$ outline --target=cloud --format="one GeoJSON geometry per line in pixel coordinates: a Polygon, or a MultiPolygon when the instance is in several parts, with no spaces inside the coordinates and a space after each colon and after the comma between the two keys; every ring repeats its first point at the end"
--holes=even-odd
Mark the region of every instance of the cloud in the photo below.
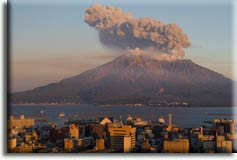
{"type": "Polygon", "coordinates": [[[141,50],[153,49],[158,54],[164,54],[163,57],[171,56],[175,59],[176,58],[184,57],[184,48],[190,47],[190,43],[187,35],[183,32],[181,28],[175,24],[164,24],[157,20],[152,19],[148,17],[142,18],[133,18],[130,13],[123,12],[121,8],[115,8],[111,6],[102,6],[98,4],[94,4],[92,7],[88,8],[85,12],[84,18],[86,23],[95,28],[99,31],[99,38],[102,43],[103,44],[108,47],[114,47],[124,49],[133,49],[138,48],[141,50]]]}

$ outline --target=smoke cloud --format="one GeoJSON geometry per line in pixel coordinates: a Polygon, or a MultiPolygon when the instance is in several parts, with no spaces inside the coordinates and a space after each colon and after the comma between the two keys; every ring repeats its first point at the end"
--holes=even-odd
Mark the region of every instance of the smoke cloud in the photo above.
{"type": "Polygon", "coordinates": [[[149,48],[145,50],[139,49],[140,48],[135,48],[133,49],[129,49],[127,50],[127,54],[136,55],[136,56],[140,55],[145,56],[151,58],[153,58],[157,60],[168,61],[172,61],[180,59],[183,59],[183,54],[179,54],[181,53],[174,50],[168,53],[160,52],[160,51],[153,48],[149,48]]]}
{"type": "Polygon", "coordinates": [[[182,29],[175,24],[164,24],[157,20],[152,19],[148,17],[144,18],[133,18],[131,14],[123,12],[121,8],[115,8],[111,6],[102,6],[98,4],[94,4],[94,5],[86,10],[84,16],[85,22],[91,26],[96,28],[99,32],[99,39],[105,46],[110,47],[115,47],[125,49],[127,49],[129,53],[135,49],[136,53],[139,51],[139,54],[143,52],[147,54],[151,52],[155,53],[154,58],[162,60],[167,60],[180,59],[184,57],[184,49],[191,45],[186,34],[182,30],[182,29]]]}

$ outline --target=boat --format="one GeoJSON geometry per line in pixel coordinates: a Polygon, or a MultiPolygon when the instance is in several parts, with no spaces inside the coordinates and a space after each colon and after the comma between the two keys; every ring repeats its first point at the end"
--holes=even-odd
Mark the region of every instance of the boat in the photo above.
{"type": "Polygon", "coordinates": [[[62,111],[59,115],[59,117],[64,117],[65,115],[62,111]]]}

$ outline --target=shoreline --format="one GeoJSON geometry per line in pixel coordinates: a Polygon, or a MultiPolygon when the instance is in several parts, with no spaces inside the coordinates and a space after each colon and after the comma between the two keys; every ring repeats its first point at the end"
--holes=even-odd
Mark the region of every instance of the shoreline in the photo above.
{"type": "Polygon", "coordinates": [[[52,104],[44,104],[46,103],[40,104],[25,103],[19,104],[9,104],[11,103],[7,104],[7,106],[20,106],[18,107],[23,106],[43,106],[41,107],[48,106],[62,106],[62,107],[66,105],[69,106],[73,106],[88,105],[92,105],[102,107],[132,107],[136,108],[143,107],[162,108],[167,107],[167,108],[171,107],[184,108],[233,108],[237,107],[237,106],[167,106],[169,105],[165,106],[156,105],[158,106],[143,105],[139,106],[134,105],[134,106],[130,104],[129,105],[127,104],[103,104],[105,105],[97,104],[85,104],[77,103],[79,104],[75,103],[76,104],[68,103],[52,104]]]}

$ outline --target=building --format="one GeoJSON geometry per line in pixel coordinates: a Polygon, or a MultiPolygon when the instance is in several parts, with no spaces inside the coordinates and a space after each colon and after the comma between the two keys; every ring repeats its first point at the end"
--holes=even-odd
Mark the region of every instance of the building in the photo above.
{"type": "Polygon", "coordinates": [[[106,129],[105,129],[106,127],[104,125],[100,124],[88,124],[85,128],[85,136],[89,137],[90,136],[94,137],[94,139],[103,138],[107,137],[106,136],[106,129]]]}
{"type": "Polygon", "coordinates": [[[35,131],[31,131],[33,132],[24,133],[24,136],[23,134],[26,143],[28,143],[32,141],[36,141],[40,138],[39,137],[35,131]]]}
{"type": "Polygon", "coordinates": [[[225,134],[224,130],[224,126],[217,126],[217,131],[218,135],[224,135],[225,134]]]}
{"type": "Polygon", "coordinates": [[[91,137],[85,137],[80,139],[70,138],[65,138],[64,141],[64,149],[70,151],[80,151],[78,150],[83,149],[89,147],[93,142],[93,138],[91,137]]]}
{"type": "Polygon", "coordinates": [[[232,141],[228,141],[224,140],[226,141],[222,141],[221,150],[221,152],[226,153],[232,153],[232,141]]]}
{"type": "Polygon", "coordinates": [[[14,152],[21,153],[30,153],[34,150],[33,149],[32,145],[29,145],[25,143],[22,143],[14,149],[14,152]]]}
{"type": "Polygon", "coordinates": [[[80,149],[89,147],[93,142],[93,138],[91,137],[85,137],[83,138],[75,140],[77,141],[77,145],[79,148],[80,149]]]}
{"type": "Polygon", "coordinates": [[[159,117],[158,122],[161,124],[165,124],[165,120],[164,117],[159,117]]]}
{"type": "Polygon", "coordinates": [[[142,144],[141,148],[141,152],[150,152],[151,145],[150,144],[148,141],[148,139],[145,139],[143,143],[142,144]]]}
{"type": "Polygon", "coordinates": [[[172,130],[173,125],[172,124],[172,114],[168,114],[168,118],[169,122],[168,120],[168,125],[166,129],[167,132],[168,130],[168,132],[172,130]]]}
{"type": "Polygon", "coordinates": [[[148,121],[143,120],[140,118],[135,118],[133,121],[133,125],[138,126],[144,126],[148,125],[148,121]]]}
{"type": "Polygon", "coordinates": [[[79,129],[77,125],[73,124],[71,124],[69,128],[69,134],[70,138],[73,138],[78,139],[79,137],[79,129]]]}
{"type": "Polygon", "coordinates": [[[203,141],[202,143],[203,145],[202,146],[203,152],[210,153],[214,153],[215,149],[216,143],[215,141],[203,141]]]}
{"type": "Polygon", "coordinates": [[[199,134],[198,136],[198,140],[201,141],[214,141],[215,140],[215,136],[211,135],[207,135],[199,134]]]}
{"type": "Polygon", "coordinates": [[[231,121],[230,124],[230,132],[231,134],[235,134],[235,125],[234,121],[231,121]]]}
{"type": "Polygon", "coordinates": [[[80,126],[78,126],[79,130],[79,137],[85,137],[85,135],[86,125],[84,124],[80,124],[80,126]]]}
{"type": "Polygon", "coordinates": [[[232,141],[229,141],[225,140],[225,136],[217,136],[216,139],[216,148],[218,153],[232,153],[232,141]]]}
{"type": "Polygon", "coordinates": [[[136,138],[135,136],[136,132],[136,128],[129,126],[123,126],[121,127],[115,127],[109,128],[110,140],[110,147],[116,151],[123,152],[129,152],[134,151],[136,143],[136,138]]]}
{"type": "Polygon", "coordinates": [[[113,122],[113,118],[111,117],[103,117],[105,118],[100,118],[99,120],[99,124],[104,125],[108,124],[113,122]]]}
{"type": "Polygon", "coordinates": [[[72,151],[74,147],[74,144],[73,139],[64,139],[64,149],[70,151],[72,151]]]}
{"type": "Polygon", "coordinates": [[[133,119],[133,117],[129,114],[126,120],[127,121],[132,121],[133,119]]]}
{"type": "Polygon", "coordinates": [[[34,126],[35,121],[34,119],[26,118],[25,119],[24,115],[21,115],[20,118],[17,118],[13,116],[10,116],[9,120],[8,121],[8,128],[12,129],[13,128],[29,128],[34,126]]]}
{"type": "Polygon", "coordinates": [[[221,152],[222,148],[222,141],[226,140],[225,139],[225,136],[218,136],[217,134],[216,139],[216,146],[217,152],[221,152]]]}
{"type": "Polygon", "coordinates": [[[217,119],[215,119],[214,122],[216,125],[218,130],[225,133],[230,133],[234,134],[235,132],[235,124],[234,120],[217,119]]]}
{"type": "Polygon", "coordinates": [[[8,141],[8,149],[11,150],[15,149],[17,145],[17,139],[15,138],[9,138],[8,141]]]}
{"type": "Polygon", "coordinates": [[[167,140],[163,142],[163,151],[166,153],[188,153],[189,151],[189,140],[187,139],[176,139],[178,140],[171,141],[167,141],[167,140]]]}
{"type": "Polygon", "coordinates": [[[199,149],[205,152],[213,152],[215,149],[216,144],[215,140],[216,140],[214,135],[208,135],[198,134],[198,144],[197,144],[199,149]]]}
{"type": "Polygon", "coordinates": [[[124,137],[123,138],[123,152],[128,153],[126,152],[131,152],[132,150],[132,140],[131,136],[126,136],[124,137]]]}
{"type": "Polygon", "coordinates": [[[103,151],[105,148],[105,143],[103,138],[99,138],[101,139],[96,139],[96,150],[99,151],[103,151]]]}
{"type": "Polygon", "coordinates": [[[124,124],[120,122],[112,122],[114,123],[109,123],[105,125],[107,126],[106,129],[109,130],[109,128],[118,128],[122,126],[124,124]]]}
{"type": "Polygon", "coordinates": [[[55,142],[58,140],[62,140],[67,137],[68,137],[69,131],[69,127],[62,127],[57,129],[53,127],[54,128],[50,128],[49,133],[49,137],[50,141],[55,142]]]}

